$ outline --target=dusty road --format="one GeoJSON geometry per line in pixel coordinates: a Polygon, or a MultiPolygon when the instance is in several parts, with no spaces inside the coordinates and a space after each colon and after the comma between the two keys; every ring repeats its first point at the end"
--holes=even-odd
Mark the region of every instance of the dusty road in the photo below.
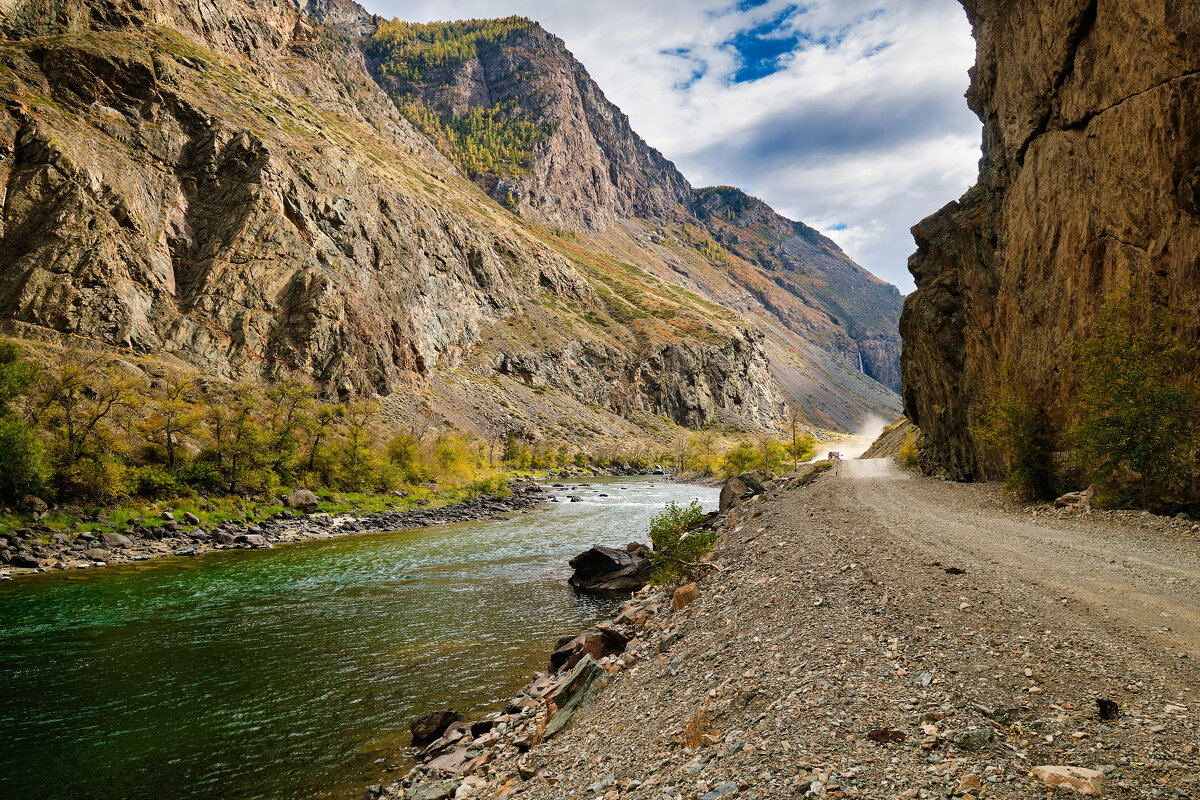
{"type": "Polygon", "coordinates": [[[1016,513],[995,502],[995,487],[979,487],[908,476],[887,459],[843,462],[837,479],[848,491],[832,493],[846,513],[861,516],[864,523],[927,553],[932,559],[971,567],[1003,581],[1019,581],[1053,599],[1065,600],[1068,607],[1091,623],[1102,622],[1115,634],[1131,637],[1159,654],[1183,654],[1200,659],[1200,536],[1182,537],[1094,519],[1039,517],[1016,513]]]}

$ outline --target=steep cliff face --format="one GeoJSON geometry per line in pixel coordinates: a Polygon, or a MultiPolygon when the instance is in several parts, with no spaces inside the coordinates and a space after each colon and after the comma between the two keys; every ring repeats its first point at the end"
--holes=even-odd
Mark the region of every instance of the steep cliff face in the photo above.
{"type": "Polygon", "coordinates": [[[675,166],[633,131],[626,116],[612,104],[560,39],[523,17],[447,24],[415,25],[400,22],[386,23],[363,43],[375,76],[403,110],[437,140],[442,135],[449,152],[462,158],[463,170],[500,203],[546,225],[582,231],[604,230],[619,219],[657,215],[686,199],[691,188],[675,166]]]}
{"type": "MultiPolygon", "coordinates": [[[[367,25],[367,19],[337,0],[310,0],[302,5],[338,24],[315,24],[287,0],[192,4],[169,0],[83,3],[31,0],[6,6],[0,21],[0,89],[8,102],[0,117],[0,314],[6,334],[176,356],[208,373],[235,379],[305,372],[337,394],[399,392],[434,380],[467,362],[493,364],[477,381],[501,378],[504,361],[545,350],[548,342],[598,353],[579,380],[597,382],[624,375],[625,406],[702,425],[725,413],[769,423],[783,405],[769,377],[755,371],[766,355],[732,318],[686,302],[672,301],[672,325],[649,328],[600,294],[579,263],[511,214],[489,202],[411,127],[366,71],[361,52],[338,26],[367,25]],[[700,340],[688,354],[724,364],[724,371],[699,369],[674,357],[685,336],[700,340]],[[717,384],[735,373],[754,375],[738,389],[717,384]],[[695,401],[674,396],[695,389],[695,401]]],[[[561,405],[594,401],[562,381],[561,405]]]]}
{"type": "Polygon", "coordinates": [[[1059,427],[1066,423],[1064,403],[1074,389],[1066,375],[1071,344],[1085,335],[1106,294],[1121,287],[1138,287],[1152,301],[1183,313],[1180,342],[1194,351],[1200,338],[1200,57],[1200,14],[1193,3],[1128,4],[1107,0],[1071,0],[1056,4],[963,0],[978,44],[968,101],[985,125],[979,183],[961,198],[913,228],[919,251],[908,262],[919,289],[906,303],[901,322],[905,408],[948,473],[961,479],[995,476],[998,465],[969,433],[970,408],[1003,361],[1012,362],[1059,427]]]}

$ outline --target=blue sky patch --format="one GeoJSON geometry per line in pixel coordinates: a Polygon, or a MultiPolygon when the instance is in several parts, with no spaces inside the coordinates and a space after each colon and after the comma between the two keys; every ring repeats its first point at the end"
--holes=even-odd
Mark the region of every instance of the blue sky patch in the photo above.
{"type": "MultiPolygon", "coordinates": [[[[735,84],[761,79],[782,70],[785,57],[795,51],[811,37],[807,34],[787,25],[788,21],[798,14],[804,13],[804,9],[797,5],[790,5],[773,18],[752,28],[740,32],[727,42],[726,46],[733,48],[740,58],[741,65],[731,78],[735,84]]],[[[757,0],[743,0],[739,7],[747,6],[757,0]]]]}

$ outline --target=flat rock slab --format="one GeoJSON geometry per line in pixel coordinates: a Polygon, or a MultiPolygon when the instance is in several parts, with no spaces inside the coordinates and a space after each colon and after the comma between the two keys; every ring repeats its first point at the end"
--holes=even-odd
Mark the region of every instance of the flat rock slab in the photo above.
{"type": "Polygon", "coordinates": [[[1071,766],[1061,766],[1043,765],[1032,768],[1032,774],[1051,788],[1067,788],[1081,795],[1094,796],[1102,796],[1106,782],[1106,776],[1101,771],[1071,766]]]}

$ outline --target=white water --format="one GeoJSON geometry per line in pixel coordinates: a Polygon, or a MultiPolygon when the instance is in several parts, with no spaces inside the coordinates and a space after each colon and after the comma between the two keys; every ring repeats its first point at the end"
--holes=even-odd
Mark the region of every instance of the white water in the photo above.
{"type": "Polygon", "coordinates": [[[864,366],[861,350],[858,354],[858,364],[860,372],[861,373],[865,374],[864,366]]]}

